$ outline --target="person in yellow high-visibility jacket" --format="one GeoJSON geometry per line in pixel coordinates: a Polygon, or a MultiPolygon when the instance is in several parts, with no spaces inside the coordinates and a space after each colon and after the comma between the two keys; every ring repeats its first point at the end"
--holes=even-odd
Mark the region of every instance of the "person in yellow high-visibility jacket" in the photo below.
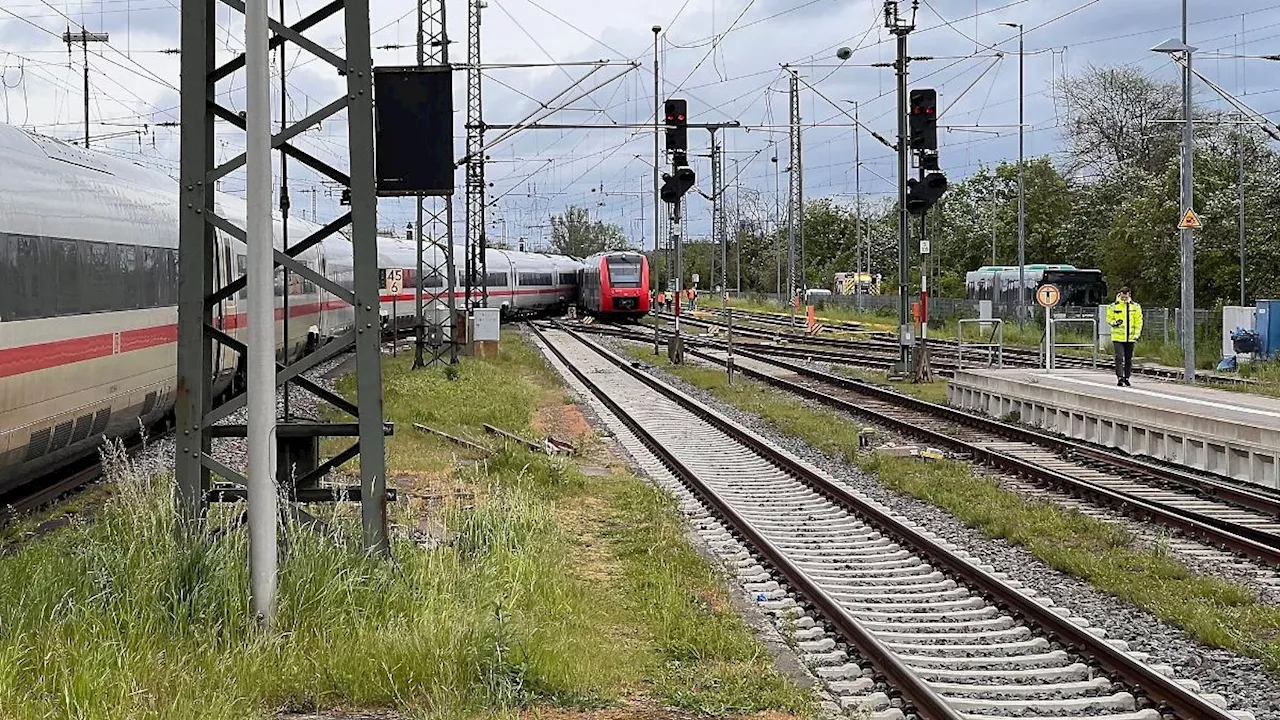
{"type": "Polygon", "coordinates": [[[1132,299],[1130,289],[1122,286],[1113,304],[1109,306],[1107,313],[1107,321],[1111,328],[1111,334],[1115,355],[1115,368],[1118,386],[1130,386],[1130,378],[1134,348],[1141,335],[1143,323],[1142,306],[1132,299]]]}

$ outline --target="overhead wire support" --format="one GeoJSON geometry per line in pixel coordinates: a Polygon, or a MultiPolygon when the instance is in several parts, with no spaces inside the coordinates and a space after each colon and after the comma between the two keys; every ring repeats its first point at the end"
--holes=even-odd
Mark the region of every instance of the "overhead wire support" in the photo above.
{"type": "Polygon", "coordinates": [[[904,20],[899,11],[899,0],[884,0],[885,27],[897,38],[896,62],[898,131],[898,206],[899,242],[898,253],[900,362],[895,369],[903,375],[911,372],[914,341],[910,306],[909,245],[910,231],[907,201],[910,143],[907,128],[907,83],[910,58],[907,45],[907,37],[915,28],[915,16],[919,5],[918,0],[913,0],[912,17],[910,21],[904,20]]]}
{"type": "Polygon", "coordinates": [[[468,44],[466,141],[467,145],[465,195],[465,272],[464,309],[469,312],[475,304],[475,284],[480,286],[480,306],[487,307],[487,285],[485,211],[485,156],[482,94],[481,49],[481,11],[484,6],[484,0],[468,0],[468,44]]]}
{"type": "Polygon", "coordinates": [[[790,164],[788,206],[788,282],[789,286],[788,295],[792,327],[795,321],[795,312],[804,284],[804,216],[801,123],[798,74],[793,68],[790,73],[789,95],[790,117],[790,164]],[[800,242],[800,268],[801,278],[797,281],[797,234],[800,242]]]}
{"type": "MultiPolygon", "coordinates": [[[[257,0],[252,8],[253,64],[243,54],[216,65],[217,0],[192,0],[182,4],[178,283],[178,318],[175,469],[178,513],[185,533],[203,534],[209,502],[242,495],[247,487],[259,500],[263,481],[279,480],[287,496],[301,490],[329,494],[319,483],[335,468],[359,456],[360,487],[332,489],[330,497],[360,501],[364,549],[372,554],[389,555],[384,444],[389,429],[383,422],[379,332],[362,330],[380,327],[374,162],[373,83],[368,0],[348,0],[326,4],[288,26],[265,15],[265,0],[257,0]],[[216,84],[251,64],[257,72],[250,95],[257,107],[268,111],[265,54],[287,42],[303,47],[344,74],[344,92],[333,102],[271,135],[270,116],[242,117],[221,103],[216,84]],[[349,191],[350,209],[308,235],[278,250],[271,241],[269,152],[275,147],[349,191]],[[277,359],[271,293],[273,268],[285,268],[352,309],[351,327],[310,354],[277,359]],[[264,459],[262,437],[275,413],[275,389],[287,381],[353,417],[355,422],[278,422],[278,445],[301,443],[317,452],[322,437],[345,437],[356,441],[325,462],[297,470],[297,477],[268,450],[264,459]],[[347,118],[348,168],[345,172],[294,145],[290,140],[345,109],[347,118]],[[253,262],[255,317],[250,318],[247,334],[230,332],[225,303],[249,286],[245,272],[232,272],[228,253],[246,249],[255,258],[268,262],[266,278],[253,262]],[[251,164],[250,227],[236,226],[215,201],[214,183],[245,164],[251,164]],[[351,284],[340,284],[298,257],[349,227],[351,284]],[[305,373],[355,346],[357,399],[354,403],[308,379],[305,373]],[[241,425],[221,424],[250,400],[245,394],[214,398],[215,381],[233,373],[239,377],[250,357],[258,360],[249,372],[256,419],[262,417],[264,399],[268,421],[241,425]],[[249,151],[218,165],[214,153],[215,123],[220,120],[247,133],[249,151]],[[301,33],[333,16],[342,18],[347,44],[344,57],[324,49],[301,33]],[[214,438],[244,437],[250,439],[252,485],[214,445],[214,438]],[[267,321],[260,322],[265,281],[267,321]],[[228,482],[213,486],[215,474],[228,482]]],[[[241,0],[222,0],[239,13],[248,9],[241,0]]]]}
{"type": "Polygon", "coordinates": [[[109,42],[109,33],[90,33],[82,26],[79,33],[73,33],[69,27],[62,37],[63,42],[67,44],[69,54],[73,43],[81,43],[83,51],[83,97],[84,119],[84,142],[87,149],[90,144],[90,133],[89,129],[90,117],[90,85],[89,78],[88,45],[92,42],[100,42],[105,43],[109,42]]]}
{"type": "MultiPolygon", "coordinates": [[[[797,75],[795,77],[810,90],[833,107],[852,120],[855,127],[860,128],[867,131],[870,135],[890,149],[896,150],[897,146],[868,126],[862,123],[856,116],[849,113],[840,105],[819,90],[812,84],[797,75]]],[[[823,124],[818,126],[828,127],[829,125],[823,124]]],[[[790,70],[790,66],[782,66],[790,70]]]]}
{"type": "MultiPolygon", "coordinates": [[[[456,332],[456,305],[454,289],[456,285],[455,247],[453,240],[453,196],[426,198],[420,194],[417,198],[417,229],[415,240],[417,259],[417,271],[414,284],[416,330],[414,368],[423,368],[445,363],[453,365],[458,363],[458,349],[456,332]]],[[[446,0],[418,0],[418,64],[440,67],[449,66],[446,0]]]]}

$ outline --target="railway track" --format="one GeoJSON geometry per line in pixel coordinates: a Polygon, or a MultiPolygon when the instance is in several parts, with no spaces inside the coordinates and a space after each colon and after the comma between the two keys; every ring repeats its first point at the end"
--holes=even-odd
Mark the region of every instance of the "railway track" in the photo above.
{"type": "MultiPolygon", "coordinates": [[[[848,348],[856,352],[876,352],[898,354],[897,338],[882,331],[850,330],[837,326],[833,329],[869,334],[869,338],[860,340],[839,338],[797,336],[791,339],[800,344],[848,348]]],[[[774,316],[770,314],[734,309],[733,314],[739,322],[743,319],[779,327],[775,332],[736,325],[734,332],[748,337],[775,338],[781,333],[803,331],[805,326],[802,318],[797,317],[797,324],[791,325],[789,317],[774,316]]],[[[958,349],[957,341],[945,338],[930,338],[929,343],[934,350],[930,363],[946,375],[958,368],[957,364],[948,360],[958,349]]],[[[1043,360],[1038,350],[1021,347],[1005,347],[1003,351],[1004,363],[1012,367],[1042,367],[1043,360]]],[[[1135,364],[1133,372],[1143,376],[1170,381],[1179,381],[1183,378],[1181,369],[1135,364]]],[[[1201,372],[1198,376],[1198,380],[1210,384],[1234,386],[1256,385],[1254,380],[1227,375],[1201,372]]],[[[1095,367],[1091,359],[1065,355],[1055,357],[1056,366],[1063,369],[1095,367]]],[[[682,316],[681,321],[703,327],[724,327],[728,324],[721,320],[682,316]]],[[[1097,367],[1110,367],[1114,360],[1111,355],[1099,355],[1097,367]]]]}
{"type": "Polygon", "coordinates": [[[1089,718],[1130,720],[1251,718],[1249,713],[1231,712],[1221,697],[1199,694],[1195,683],[1175,679],[1168,668],[1150,665],[1122,641],[1110,640],[1065,608],[1057,607],[888,511],[675,389],[631,367],[628,361],[570,331],[534,329],[545,346],[603,407],[603,415],[625,447],[659,481],[674,491],[716,551],[737,569],[739,579],[762,607],[783,619],[800,651],[844,707],[865,707],[884,719],[912,716],[929,720],[1032,718],[1089,718]]]}
{"type": "MultiPolygon", "coordinates": [[[[740,347],[735,349],[735,371],[929,443],[965,455],[973,460],[1122,513],[1174,529],[1218,547],[1255,559],[1274,569],[1280,567],[1280,495],[1242,486],[1232,481],[1141,460],[1082,443],[931,403],[862,381],[840,376],[740,347]]],[[[725,365],[725,356],[717,350],[688,349],[690,354],[710,362],[725,365]]]]}

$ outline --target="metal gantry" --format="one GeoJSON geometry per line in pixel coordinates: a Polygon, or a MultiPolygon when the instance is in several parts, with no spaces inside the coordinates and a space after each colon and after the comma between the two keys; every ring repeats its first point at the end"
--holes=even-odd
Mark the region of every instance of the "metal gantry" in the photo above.
{"type": "MultiPolygon", "coordinates": [[[[417,271],[415,280],[416,334],[414,368],[423,368],[443,363],[454,364],[458,363],[458,346],[454,330],[456,273],[452,225],[453,211],[452,197],[421,196],[417,197],[417,231],[416,235],[417,271]]],[[[418,0],[418,65],[448,66],[448,41],[445,0],[418,0]]]]}
{"type": "MultiPolygon", "coordinates": [[[[292,246],[272,250],[274,266],[297,274],[354,307],[354,327],[316,351],[287,366],[276,363],[275,386],[290,381],[354,418],[354,423],[289,422],[278,424],[280,441],[340,436],[357,438],[354,444],[292,482],[298,497],[329,497],[317,483],[334,468],[360,456],[361,488],[347,496],[361,501],[364,545],[370,552],[388,552],[379,329],[379,291],[376,238],[376,196],[374,166],[373,81],[368,0],[328,3],[289,26],[270,19],[270,48],[291,42],[333,66],[347,80],[344,94],[271,137],[271,145],[351,192],[349,210],[292,246]],[[345,172],[295,146],[290,140],[345,109],[348,117],[349,170],[345,172]],[[347,227],[353,247],[353,289],[347,289],[294,258],[347,227]],[[355,346],[358,403],[352,403],[304,377],[303,373],[355,346]],[[304,36],[306,30],[341,12],[347,44],[344,58],[304,36]]],[[[246,66],[242,53],[221,64],[216,64],[216,0],[184,1],[181,14],[181,131],[178,348],[176,413],[177,435],[175,467],[179,516],[196,527],[205,516],[214,474],[244,489],[249,482],[214,451],[213,438],[247,437],[248,426],[218,424],[246,405],[246,395],[215,397],[215,383],[244,368],[249,343],[230,334],[241,326],[225,315],[227,303],[246,287],[246,278],[219,247],[220,238],[247,239],[246,230],[229,220],[215,204],[214,183],[246,164],[246,153],[221,164],[215,163],[214,140],[218,120],[244,131],[246,120],[218,101],[218,84],[246,66]]],[[[242,0],[221,0],[238,13],[246,10],[242,0]]],[[[231,487],[230,496],[244,492],[231,487]]]]}
{"type": "MultiPolygon", "coordinates": [[[[722,142],[718,139],[714,129],[711,133],[712,233],[712,241],[717,249],[713,254],[719,253],[721,292],[727,292],[727,247],[725,243],[725,217],[724,206],[723,153],[722,142]]],[[[709,284],[716,284],[715,265],[713,261],[713,275],[709,284]]]]}
{"type": "Polygon", "coordinates": [[[480,305],[487,308],[487,269],[485,257],[486,239],[485,220],[486,198],[484,132],[482,114],[481,31],[481,11],[485,0],[468,0],[468,27],[467,110],[466,135],[467,146],[466,165],[466,227],[465,250],[466,256],[465,307],[470,308],[475,304],[475,285],[479,285],[480,305]]]}

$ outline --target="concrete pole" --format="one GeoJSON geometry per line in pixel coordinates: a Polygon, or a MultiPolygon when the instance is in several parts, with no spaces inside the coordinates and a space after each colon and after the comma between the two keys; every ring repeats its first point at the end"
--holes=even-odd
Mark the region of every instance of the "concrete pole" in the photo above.
{"type": "MultiPolygon", "coordinates": [[[[777,154],[778,150],[776,140],[774,146],[774,154],[772,158],[775,171],[775,211],[773,224],[775,235],[781,225],[780,204],[780,166],[777,154]]],[[[775,287],[775,293],[781,300],[781,249],[778,243],[774,242],[776,266],[775,287]]]]}
{"type": "Polygon", "coordinates": [[[276,445],[274,276],[271,204],[271,114],[269,92],[268,24],[267,0],[247,0],[245,13],[246,81],[246,123],[248,348],[247,429],[248,461],[248,510],[252,606],[260,627],[269,628],[274,621],[277,580],[277,495],[275,485],[276,445]]]}
{"type": "MultiPolygon", "coordinates": [[[[1246,229],[1245,206],[1244,167],[1244,132],[1242,126],[1238,126],[1237,149],[1238,195],[1239,212],[1238,219],[1239,249],[1239,303],[1242,308],[1246,301],[1246,229]]],[[[1245,120],[1242,115],[1241,120],[1245,120]]]]}
{"type": "MultiPolygon", "coordinates": [[[[855,286],[856,305],[861,310],[863,306],[863,301],[861,283],[861,277],[863,269],[862,258],[862,224],[862,201],[860,179],[860,129],[858,120],[859,104],[854,102],[854,109],[855,191],[855,286]]],[[[870,274],[869,256],[866,271],[870,274]]]]}
{"type": "Polygon", "coordinates": [[[739,231],[740,219],[740,187],[737,182],[740,175],[738,164],[740,158],[733,158],[735,179],[734,184],[735,189],[734,206],[732,216],[731,234],[735,247],[736,258],[735,262],[736,280],[736,289],[737,297],[741,298],[741,259],[742,239],[739,231]]]}
{"type": "MultiPolygon", "coordinates": [[[[659,145],[662,123],[659,82],[659,36],[662,26],[654,25],[651,29],[654,35],[653,73],[654,77],[654,145],[653,168],[653,216],[654,260],[655,264],[659,254],[660,190],[660,165],[661,153],[659,145]]],[[[657,273],[650,271],[653,278],[654,296],[652,311],[654,315],[654,356],[660,353],[660,325],[656,313],[660,311],[655,300],[660,287],[657,273]]],[[[669,275],[669,264],[666,268],[669,275]]]]}
{"type": "Polygon", "coordinates": [[[1018,178],[1019,190],[1018,213],[1018,252],[1019,274],[1018,309],[1019,327],[1023,325],[1026,314],[1027,302],[1025,276],[1026,259],[1025,254],[1026,230],[1025,163],[1025,115],[1024,26],[1019,22],[1019,159],[1018,178]]]}
{"type": "Polygon", "coordinates": [[[799,205],[802,201],[798,195],[800,187],[799,179],[800,165],[799,153],[795,152],[799,145],[798,139],[799,127],[799,112],[798,97],[799,87],[797,73],[792,70],[790,80],[790,147],[788,233],[788,305],[790,309],[790,318],[792,329],[795,325],[796,300],[799,289],[796,274],[796,224],[804,222],[802,218],[795,217],[799,205]]]}
{"type": "MultiPolygon", "coordinates": [[[[1192,229],[1180,228],[1181,261],[1182,347],[1184,355],[1184,382],[1190,384],[1195,382],[1194,251],[1192,229]]],[[[1183,71],[1183,102],[1184,122],[1182,156],[1181,190],[1183,215],[1193,208],[1193,121],[1191,113],[1192,51],[1186,50],[1186,61],[1183,71]]],[[[1187,46],[1187,0],[1182,1],[1182,43],[1187,46]]]]}
{"type": "Polygon", "coordinates": [[[909,164],[909,142],[907,124],[907,32],[897,31],[897,61],[896,65],[898,124],[898,203],[899,241],[898,264],[899,286],[899,324],[900,358],[898,370],[903,373],[910,372],[913,347],[908,340],[912,324],[910,309],[909,264],[909,216],[906,205],[909,164]]]}

